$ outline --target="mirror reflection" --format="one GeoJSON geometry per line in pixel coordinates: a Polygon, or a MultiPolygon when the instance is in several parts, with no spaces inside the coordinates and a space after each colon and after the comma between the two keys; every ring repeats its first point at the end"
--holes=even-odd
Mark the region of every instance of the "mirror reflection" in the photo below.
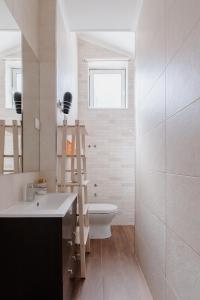
{"type": "Polygon", "coordinates": [[[39,120],[39,96],[40,90],[39,63],[37,58],[29,44],[22,33],[6,4],[5,0],[0,0],[0,88],[0,175],[24,172],[31,172],[39,170],[39,129],[40,125],[39,120]]]}
{"type": "Polygon", "coordinates": [[[23,168],[22,149],[22,110],[23,112],[22,97],[23,79],[22,72],[22,56],[21,37],[21,33],[15,21],[11,15],[4,1],[1,1],[0,6],[1,15],[0,22],[0,64],[0,137],[1,141],[0,160],[0,174],[6,174],[22,172],[23,168]]]}

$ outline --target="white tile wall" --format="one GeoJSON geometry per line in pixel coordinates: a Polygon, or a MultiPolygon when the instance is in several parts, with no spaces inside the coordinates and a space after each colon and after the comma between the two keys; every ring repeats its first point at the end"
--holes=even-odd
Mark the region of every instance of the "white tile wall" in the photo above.
{"type": "Polygon", "coordinates": [[[192,248],[184,243],[183,241],[172,232],[169,229],[167,232],[167,239],[166,264],[166,276],[169,283],[175,289],[178,299],[189,300],[199,300],[200,292],[200,272],[199,274],[200,266],[200,256],[192,250],[192,248]]]}
{"type": "Polygon", "coordinates": [[[200,233],[199,235],[200,221],[199,215],[200,207],[200,202],[199,198],[200,192],[200,177],[182,176],[173,175],[169,174],[167,177],[167,192],[166,213],[168,226],[180,236],[200,255],[200,233]]]}
{"type": "Polygon", "coordinates": [[[23,201],[25,198],[25,190],[27,183],[30,183],[37,179],[39,175],[39,173],[25,173],[23,174],[22,174],[0,175],[0,188],[1,192],[0,203],[0,209],[5,209],[15,204],[19,201],[23,201]]]}
{"type": "Polygon", "coordinates": [[[200,299],[200,245],[199,234],[200,230],[199,213],[200,206],[199,195],[200,165],[199,123],[200,107],[199,72],[200,54],[199,50],[200,14],[200,0],[161,0],[158,6],[158,0],[144,0],[136,37],[136,76],[137,88],[136,92],[137,122],[137,156],[136,161],[137,165],[136,180],[136,252],[153,296],[157,300],[195,300],[200,299]]]}
{"type": "Polygon", "coordinates": [[[120,213],[114,220],[114,224],[134,224],[135,204],[135,190],[134,186],[135,178],[135,136],[134,113],[134,91],[133,87],[134,77],[134,62],[129,62],[129,80],[130,84],[129,91],[129,106],[128,110],[96,110],[88,109],[88,64],[82,60],[89,58],[108,58],[119,57],[119,54],[110,51],[79,39],[78,47],[79,53],[79,101],[78,105],[79,111],[79,118],[86,126],[89,135],[87,138],[87,145],[91,145],[91,148],[87,148],[87,154],[88,176],[90,181],[89,188],[89,200],[92,202],[104,202],[116,204],[120,208],[120,213]],[[95,182],[99,187],[94,187],[95,182]],[[93,196],[96,192],[97,196],[93,196]]]}
{"type": "Polygon", "coordinates": [[[193,176],[200,176],[200,140],[197,138],[199,134],[200,122],[200,117],[199,119],[200,111],[200,101],[197,101],[172,117],[168,119],[166,123],[167,151],[167,171],[171,173],[188,175],[193,176]]]}

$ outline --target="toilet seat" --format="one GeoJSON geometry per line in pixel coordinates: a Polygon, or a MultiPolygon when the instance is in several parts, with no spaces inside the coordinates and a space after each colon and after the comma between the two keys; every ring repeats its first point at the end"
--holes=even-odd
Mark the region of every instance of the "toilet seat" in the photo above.
{"type": "Polygon", "coordinates": [[[88,210],[89,214],[108,214],[117,212],[118,209],[116,205],[111,204],[99,203],[89,203],[89,207],[88,210]]]}

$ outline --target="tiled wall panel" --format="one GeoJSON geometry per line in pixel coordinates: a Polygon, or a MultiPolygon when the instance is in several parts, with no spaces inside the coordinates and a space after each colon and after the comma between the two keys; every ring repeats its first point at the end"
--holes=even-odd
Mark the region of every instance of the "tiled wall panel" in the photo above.
{"type": "Polygon", "coordinates": [[[110,109],[88,109],[88,65],[85,59],[90,58],[110,58],[119,57],[119,54],[113,52],[79,39],[78,47],[79,53],[79,101],[78,105],[79,115],[79,119],[86,125],[89,135],[87,138],[87,146],[91,144],[91,148],[87,147],[87,154],[88,176],[90,180],[89,189],[89,201],[93,202],[110,203],[118,205],[120,212],[113,222],[116,224],[134,224],[135,204],[135,142],[134,97],[134,90],[133,86],[134,80],[134,66],[133,62],[129,62],[129,98],[128,100],[129,106],[127,110],[110,109]],[[93,186],[97,183],[97,187],[93,186]]]}
{"type": "Polygon", "coordinates": [[[158,300],[195,300],[200,299],[200,245],[199,234],[200,230],[199,209],[200,152],[199,135],[200,130],[199,117],[200,94],[199,85],[199,65],[200,61],[199,48],[200,16],[200,2],[196,0],[161,0],[158,7],[156,0],[150,1],[144,0],[136,36],[136,103],[137,111],[136,188],[136,250],[141,266],[154,298],[158,300]]]}

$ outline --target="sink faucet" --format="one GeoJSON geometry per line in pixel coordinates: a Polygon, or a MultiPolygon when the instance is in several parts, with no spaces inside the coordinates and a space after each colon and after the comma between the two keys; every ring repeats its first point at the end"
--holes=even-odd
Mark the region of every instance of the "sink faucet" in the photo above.
{"type": "Polygon", "coordinates": [[[35,200],[35,195],[42,191],[46,191],[46,188],[36,186],[34,183],[29,183],[27,184],[26,193],[26,201],[31,202],[35,200]]]}

